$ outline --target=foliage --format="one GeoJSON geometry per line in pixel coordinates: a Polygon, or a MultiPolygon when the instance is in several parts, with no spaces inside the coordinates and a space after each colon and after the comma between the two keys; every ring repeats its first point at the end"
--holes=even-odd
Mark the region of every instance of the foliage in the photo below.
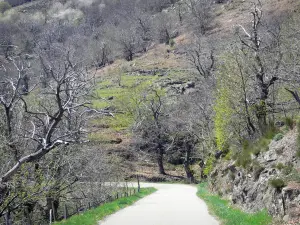
{"type": "Polygon", "coordinates": [[[281,133],[279,133],[275,135],[273,139],[273,140],[278,141],[280,140],[285,136],[281,133]]]}
{"type": "Polygon", "coordinates": [[[286,186],[286,185],[283,179],[277,178],[273,179],[271,179],[270,178],[269,183],[273,188],[280,189],[281,189],[286,186]]]}
{"type": "Polygon", "coordinates": [[[1,3],[0,1],[0,13],[3,13],[8,10],[11,9],[11,5],[7,2],[6,1],[2,1],[1,3]]]}
{"type": "Polygon", "coordinates": [[[289,162],[289,164],[288,162],[286,166],[284,166],[283,171],[282,171],[284,175],[288,175],[292,172],[294,167],[292,163],[289,162]]]}
{"type": "Polygon", "coordinates": [[[294,128],[294,120],[292,118],[288,117],[285,118],[285,123],[287,127],[291,130],[294,128]]]}
{"type": "Polygon", "coordinates": [[[278,163],[276,166],[277,169],[280,170],[284,169],[285,167],[283,163],[278,163]]]}
{"type": "Polygon", "coordinates": [[[266,225],[270,224],[272,220],[271,216],[267,214],[266,210],[253,214],[250,214],[243,212],[239,209],[233,208],[227,200],[222,200],[219,196],[211,194],[208,190],[207,183],[203,183],[199,185],[197,195],[205,201],[208,205],[210,211],[220,219],[224,225],[266,225]]]}
{"type": "Polygon", "coordinates": [[[211,156],[207,159],[204,170],[204,175],[208,176],[213,170],[215,161],[215,157],[213,156],[211,156]]]}
{"type": "Polygon", "coordinates": [[[99,208],[92,209],[80,215],[76,215],[71,217],[70,219],[64,220],[60,222],[54,223],[57,225],[95,225],[101,220],[105,217],[112,214],[121,209],[127,206],[131,205],[142,198],[156,191],[156,189],[154,188],[141,188],[140,193],[136,193],[136,194],[132,196],[119,199],[109,203],[106,203],[98,207],[99,208]]]}
{"type": "Polygon", "coordinates": [[[300,157],[300,121],[297,121],[297,133],[298,131],[297,136],[297,150],[296,155],[299,159],[300,157]]]}
{"type": "Polygon", "coordinates": [[[171,39],[168,41],[168,45],[170,45],[170,47],[174,47],[176,43],[174,40],[175,39],[171,39]]]}
{"type": "Polygon", "coordinates": [[[221,88],[218,92],[216,101],[214,109],[216,113],[215,116],[214,120],[215,124],[215,131],[216,141],[218,149],[222,150],[228,141],[230,133],[228,131],[228,127],[230,123],[233,112],[231,108],[230,107],[229,94],[229,90],[225,88],[221,88]]]}
{"type": "Polygon", "coordinates": [[[300,150],[297,150],[296,154],[297,158],[300,158],[300,150]]]}

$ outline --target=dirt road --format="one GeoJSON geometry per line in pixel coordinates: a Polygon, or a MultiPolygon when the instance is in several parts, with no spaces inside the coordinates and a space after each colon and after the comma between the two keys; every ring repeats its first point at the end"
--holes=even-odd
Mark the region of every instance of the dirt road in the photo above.
{"type": "Polygon", "coordinates": [[[104,220],[99,222],[99,225],[216,225],[220,224],[208,213],[207,207],[203,201],[196,196],[196,187],[188,185],[174,184],[158,184],[142,183],[140,187],[155,187],[158,191],[142,199],[133,205],[126,208],[108,217],[104,220]]]}

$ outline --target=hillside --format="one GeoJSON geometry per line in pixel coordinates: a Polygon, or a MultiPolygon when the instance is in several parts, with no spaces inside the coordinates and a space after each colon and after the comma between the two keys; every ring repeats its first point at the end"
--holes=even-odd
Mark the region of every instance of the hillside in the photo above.
{"type": "Polygon", "coordinates": [[[0,219],[17,222],[40,221],[49,221],[49,210],[54,211],[53,217],[62,217],[65,205],[69,205],[78,211],[81,205],[97,206],[112,199],[121,188],[117,186],[107,187],[106,183],[138,180],[156,182],[177,182],[196,183],[207,181],[211,191],[230,200],[231,203],[251,213],[265,209],[272,216],[279,220],[278,224],[300,222],[299,187],[299,103],[300,78],[299,37],[299,0],[262,0],[255,3],[241,0],[216,1],[200,0],[115,1],[103,0],[80,1],[56,0],[51,1],[38,0],[1,8],[0,21],[0,97],[1,129],[0,142],[0,170],[0,219]]]}

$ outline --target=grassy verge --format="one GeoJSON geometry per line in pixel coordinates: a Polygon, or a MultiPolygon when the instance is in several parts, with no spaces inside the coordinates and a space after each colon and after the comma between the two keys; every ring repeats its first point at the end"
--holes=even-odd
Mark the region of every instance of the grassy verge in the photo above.
{"type": "Polygon", "coordinates": [[[126,207],[127,206],[131,205],[140,199],[156,191],[156,189],[154,188],[142,188],[140,192],[141,193],[136,193],[136,194],[129,197],[125,197],[114,201],[109,203],[106,203],[94,209],[92,209],[82,214],[73,216],[67,220],[64,220],[60,222],[55,223],[55,225],[95,225],[97,224],[99,220],[101,220],[105,217],[112,214],[121,209],[126,207]]]}
{"type": "Polygon", "coordinates": [[[219,218],[223,225],[267,225],[271,223],[272,219],[265,210],[254,214],[249,214],[241,211],[241,210],[231,207],[228,201],[220,198],[219,196],[213,195],[207,190],[207,184],[202,182],[199,186],[197,195],[206,202],[208,206],[210,211],[219,218]]]}

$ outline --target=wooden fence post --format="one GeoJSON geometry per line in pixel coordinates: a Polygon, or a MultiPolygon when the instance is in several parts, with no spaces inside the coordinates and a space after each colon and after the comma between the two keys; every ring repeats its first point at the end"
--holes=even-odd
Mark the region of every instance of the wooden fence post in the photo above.
{"type": "Polygon", "coordinates": [[[52,223],[52,209],[50,209],[49,214],[49,224],[51,225],[52,223]]]}
{"type": "Polygon", "coordinates": [[[140,191],[140,182],[139,175],[137,173],[137,177],[138,187],[138,194],[140,191]]]}

